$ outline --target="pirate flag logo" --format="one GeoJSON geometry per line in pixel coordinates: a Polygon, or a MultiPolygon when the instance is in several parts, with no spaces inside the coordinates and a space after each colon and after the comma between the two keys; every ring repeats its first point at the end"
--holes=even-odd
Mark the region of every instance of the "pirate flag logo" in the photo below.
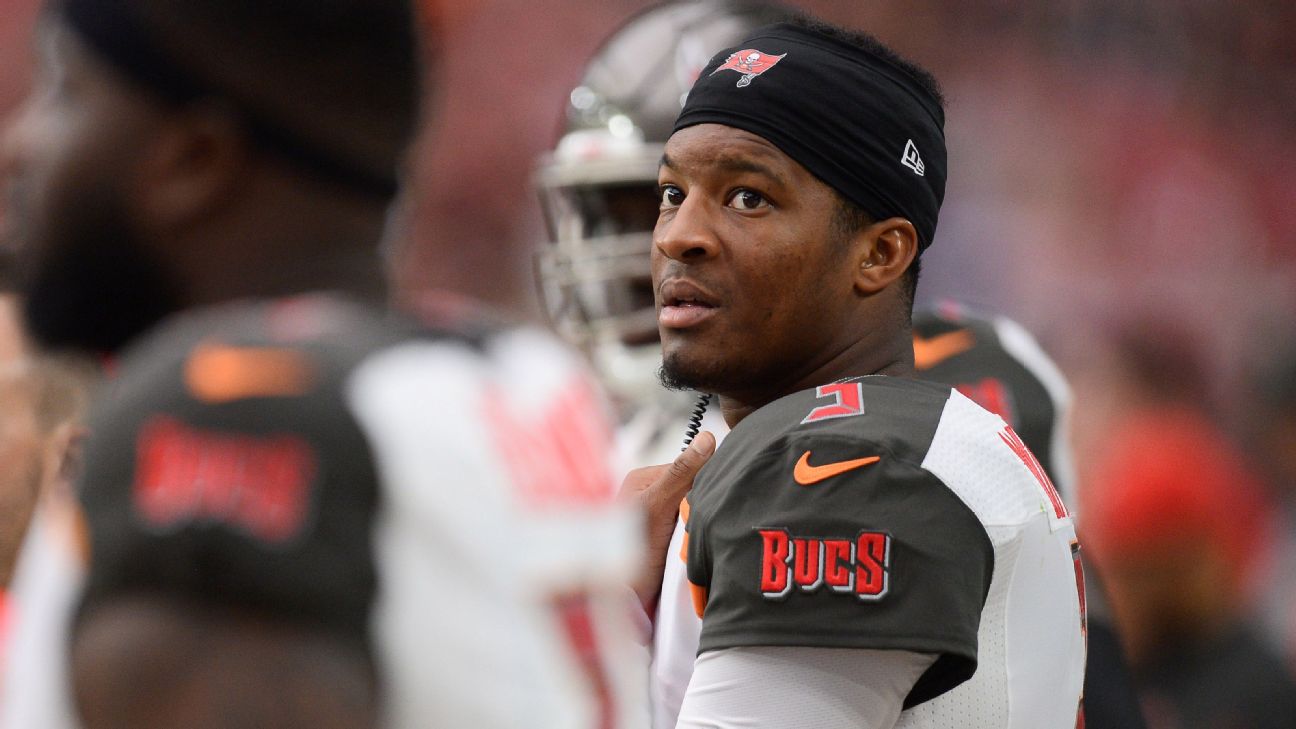
{"type": "Polygon", "coordinates": [[[764,53],[754,49],[747,49],[731,54],[723,64],[712,72],[712,75],[722,70],[732,70],[742,75],[735,85],[740,88],[748,86],[756,76],[760,75],[774,66],[788,54],[785,53],[777,56],[764,53]]]}

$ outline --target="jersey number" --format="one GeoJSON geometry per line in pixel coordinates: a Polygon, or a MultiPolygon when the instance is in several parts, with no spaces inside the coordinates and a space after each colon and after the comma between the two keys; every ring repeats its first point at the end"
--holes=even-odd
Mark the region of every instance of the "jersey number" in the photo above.
{"type": "Polygon", "coordinates": [[[816,387],[816,397],[821,399],[831,397],[835,399],[833,404],[819,406],[813,409],[801,422],[805,424],[822,420],[860,415],[864,414],[862,386],[860,383],[837,383],[816,387]]]}

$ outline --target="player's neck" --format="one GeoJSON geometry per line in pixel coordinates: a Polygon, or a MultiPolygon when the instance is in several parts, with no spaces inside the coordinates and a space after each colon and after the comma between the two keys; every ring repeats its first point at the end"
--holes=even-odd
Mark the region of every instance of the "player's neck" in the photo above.
{"type": "Polygon", "coordinates": [[[748,415],[767,404],[792,393],[854,377],[876,375],[898,377],[913,377],[915,373],[911,332],[908,328],[883,342],[870,342],[866,336],[800,373],[795,373],[785,380],[764,387],[718,394],[720,407],[727,424],[732,428],[748,415]]]}

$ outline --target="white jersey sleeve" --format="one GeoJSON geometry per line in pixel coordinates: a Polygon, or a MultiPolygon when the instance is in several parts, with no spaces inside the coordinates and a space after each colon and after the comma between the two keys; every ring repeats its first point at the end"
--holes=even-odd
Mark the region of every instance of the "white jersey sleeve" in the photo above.
{"type": "Polygon", "coordinates": [[[678,721],[679,729],[736,729],[759,726],[763,729],[798,729],[811,726],[820,729],[892,729],[900,713],[904,699],[920,676],[934,663],[936,656],[902,651],[774,646],[729,648],[705,653],[698,657],[678,721]]]}
{"type": "Polygon", "coordinates": [[[995,551],[994,573],[978,631],[978,669],[973,678],[941,696],[904,712],[897,726],[906,729],[959,726],[968,729],[1073,729],[1077,724],[1085,664],[1084,595],[1073,519],[1047,476],[1021,440],[996,417],[957,392],[950,399],[923,466],[941,478],[977,516],[985,528],[995,551]]]}

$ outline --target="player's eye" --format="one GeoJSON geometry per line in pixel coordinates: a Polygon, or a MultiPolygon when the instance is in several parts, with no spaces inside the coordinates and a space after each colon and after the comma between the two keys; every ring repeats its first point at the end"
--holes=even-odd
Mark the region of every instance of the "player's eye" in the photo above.
{"type": "Polygon", "coordinates": [[[759,193],[745,189],[739,189],[733,193],[728,204],[732,207],[739,210],[755,210],[764,207],[768,207],[769,203],[764,196],[759,193]]]}
{"type": "Polygon", "coordinates": [[[664,209],[681,205],[685,197],[683,191],[674,185],[664,184],[659,187],[660,200],[659,198],[660,207],[664,209]]]}

